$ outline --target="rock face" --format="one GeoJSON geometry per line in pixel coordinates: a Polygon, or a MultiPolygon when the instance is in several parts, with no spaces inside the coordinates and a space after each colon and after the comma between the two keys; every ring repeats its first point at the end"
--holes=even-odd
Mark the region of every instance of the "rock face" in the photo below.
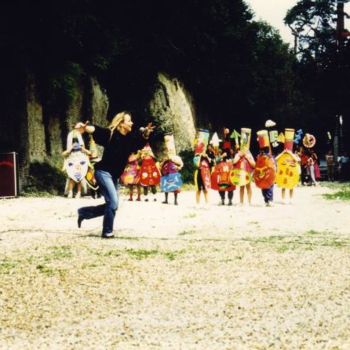
{"type": "Polygon", "coordinates": [[[41,162],[45,160],[46,154],[45,131],[43,115],[43,108],[38,98],[35,83],[34,77],[29,77],[27,84],[26,94],[27,96],[26,113],[28,117],[27,119],[28,139],[28,144],[27,142],[29,161],[37,161],[41,162]]]}
{"type": "MultiPolygon", "coordinates": [[[[186,150],[192,149],[193,142],[195,135],[195,113],[192,98],[183,85],[175,78],[171,78],[163,73],[159,73],[153,97],[149,103],[149,110],[151,115],[155,117],[155,122],[160,125],[163,132],[168,132],[174,134],[176,149],[177,153],[186,150]]],[[[158,152],[162,153],[165,151],[161,148],[158,152]]]]}
{"type": "Polygon", "coordinates": [[[91,107],[91,121],[96,124],[103,126],[107,126],[108,122],[106,118],[108,110],[109,104],[108,95],[107,97],[107,92],[102,89],[98,81],[94,78],[90,78],[91,93],[89,106],[91,107]]]}
{"type": "Polygon", "coordinates": [[[7,123],[5,118],[6,127],[0,129],[0,139],[4,140],[0,146],[0,151],[14,151],[18,153],[19,165],[19,174],[21,187],[26,184],[26,179],[29,172],[29,167],[31,163],[35,161],[42,162],[47,162],[60,169],[63,161],[62,152],[66,147],[66,136],[76,122],[82,120],[86,120],[103,125],[107,124],[108,99],[106,94],[102,89],[96,79],[92,78],[88,78],[82,79],[76,82],[76,92],[70,105],[64,113],[46,113],[43,101],[40,101],[38,88],[34,76],[28,75],[23,89],[19,90],[17,104],[22,107],[14,109],[15,102],[8,106],[8,111],[6,115],[12,113],[11,117],[7,123]]]}
{"type": "MultiPolygon", "coordinates": [[[[30,164],[36,161],[41,162],[46,162],[60,169],[63,161],[62,152],[66,147],[66,136],[76,122],[88,120],[92,123],[104,126],[108,126],[107,114],[109,103],[107,93],[101,87],[97,80],[91,77],[82,77],[76,81],[76,91],[72,100],[66,111],[61,112],[49,110],[45,105],[45,101],[41,101],[35,76],[28,74],[8,94],[8,100],[3,109],[0,124],[0,152],[7,152],[14,151],[18,153],[19,165],[20,187],[26,184],[30,164]]],[[[192,149],[192,145],[195,134],[195,114],[191,96],[177,79],[170,77],[161,72],[157,78],[153,95],[148,106],[142,106],[147,108],[162,132],[170,132],[174,134],[177,154],[185,150],[192,149]]],[[[156,151],[158,155],[164,155],[164,145],[160,144],[156,151]]]]}

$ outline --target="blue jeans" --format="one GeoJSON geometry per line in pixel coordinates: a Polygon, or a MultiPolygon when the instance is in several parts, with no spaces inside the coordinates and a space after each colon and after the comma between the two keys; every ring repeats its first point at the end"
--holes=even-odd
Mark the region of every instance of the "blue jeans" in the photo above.
{"type": "Polygon", "coordinates": [[[83,207],[78,209],[78,215],[83,219],[90,219],[101,216],[104,216],[103,223],[102,235],[113,232],[113,225],[116,212],[118,208],[119,201],[118,188],[118,183],[115,184],[110,173],[102,170],[96,170],[95,177],[101,193],[104,197],[106,203],[97,206],[93,206],[83,207]]]}
{"type": "Polygon", "coordinates": [[[273,200],[273,190],[274,186],[272,185],[271,187],[266,189],[262,189],[262,194],[264,198],[264,202],[266,203],[274,201],[273,200]]]}

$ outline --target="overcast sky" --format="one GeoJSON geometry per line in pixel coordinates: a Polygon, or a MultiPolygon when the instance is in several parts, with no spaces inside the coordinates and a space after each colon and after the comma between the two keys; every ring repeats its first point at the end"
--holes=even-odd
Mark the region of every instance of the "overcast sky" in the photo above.
{"type": "Polygon", "coordinates": [[[263,20],[267,22],[277,29],[278,29],[283,40],[292,44],[293,42],[293,37],[288,26],[284,26],[283,19],[285,17],[287,10],[294,6],[297,2],[297,0],[244,0],[251,8],[255,14],[255,20],[263,20]]]}

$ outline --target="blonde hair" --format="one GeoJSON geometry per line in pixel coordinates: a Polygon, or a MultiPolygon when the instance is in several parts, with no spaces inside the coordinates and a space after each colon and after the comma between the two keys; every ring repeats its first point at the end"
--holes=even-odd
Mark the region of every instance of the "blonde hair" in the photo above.
{"type": "Polygon", "coordinates": [[[107,127],[111,130],[111,134],[113,134],[116,128],[118,131],[122,122],[123,123],[125,120],[125,116],[127,115],[131,116],[130,112],[126,111],[122,111],[115,115],[115,116],[112,120],[109,126],[107,127]]]}

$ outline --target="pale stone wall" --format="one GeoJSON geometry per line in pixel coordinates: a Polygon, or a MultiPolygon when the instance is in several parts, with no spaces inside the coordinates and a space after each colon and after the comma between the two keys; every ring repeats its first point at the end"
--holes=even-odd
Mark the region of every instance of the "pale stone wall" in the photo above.
{"type": "Polygon", "coordinates": [[[76,81],[76,84],[74,97],[68,108],[66,112],[65,122],[67,130],[63,130],[65,136],[69,131],[71,131],[75,124],[79,121],[83,119],[83,105],[86,92],[86,89],[83,82],[81,81],[76,81]]]}
{"type": "Polygon", "coordinates": [[[48,132],[49,146],[51,151],[50,154],[47,154],[47,160],[51,163],[57,166],[61,166],[63,164],[63,160],[62,153],[66,146],[65,144],[65,140],[62,140],[62,124],[58,116],[52,116],[48,122],[48,132]]]}
{"type": "Polygon", "coordinates": [[[107,126],[108,122],[107,117],[107,113],[109,106],[109,102],[107,94],[101,87],[99,83],[95,78],[90,78],[91,88],[91,100],[90,104],[91,108],[91,122],[103,126],[107,126]]]}
{"type": "Polygon", "coordinates": [[[169,77],[163,73],[159,73],[157,85],[152,99],[149,104],[149,109],[151,114],[160,125],[164,132],[170,131],[174,134],[176,149],[177,153],[186,150],[192,149],[193,142],[195,135],[195,112],[191,97],[181,82],[174,78],[169,77]]]}
{"type": "Polygon", "coordinates": [[[37,161],[41,162],[45,160],[47,151],[45,141],[45,129],[43,117],[43,109],[41,104],[37,96],[35,81],[33,77],[29,77],[27,83],[27,105],[28,139],[28,143],[29,155],[30,161],[37,161]]]}

